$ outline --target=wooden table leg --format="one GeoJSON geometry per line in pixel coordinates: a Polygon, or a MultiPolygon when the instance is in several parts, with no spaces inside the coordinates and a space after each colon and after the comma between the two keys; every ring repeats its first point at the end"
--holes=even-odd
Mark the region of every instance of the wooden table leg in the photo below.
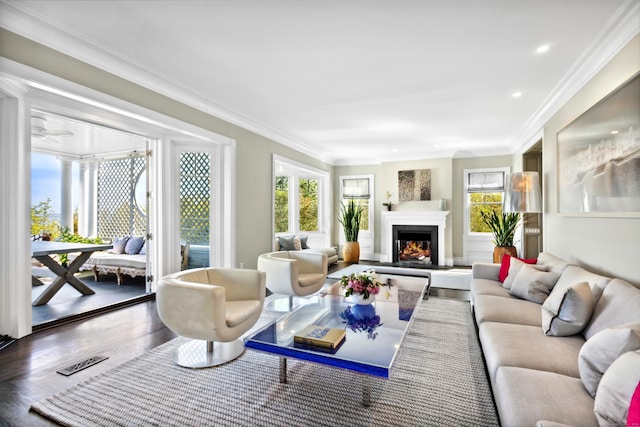
{"type": "Polygon", "coordinates": [[[49,256],[40,256],[34,257],[39,261],[46,266],[57,275],[56,279],[51,283],[39,297],[35,299],[32,305],[36,306],[46,304],[61,288],[67,282],[83,295],[90,295],[95,293],[94,291],[74,276],[74,275],[90,256],[94,252],[83,252],[71,262],[67,268],[61,265],[49,256]]]}

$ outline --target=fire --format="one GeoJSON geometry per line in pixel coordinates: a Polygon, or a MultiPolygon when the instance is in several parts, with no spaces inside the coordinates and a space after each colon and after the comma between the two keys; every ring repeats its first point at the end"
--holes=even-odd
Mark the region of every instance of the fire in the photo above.
{"type": "Polygon", "coordinates": [[[431,253],[429,246],[430,242],[426,241],[406,241],[404,248],[401,249],[399,255],[399,260],[413,260],[415,259],[422,260],[430,257],[431,253]]]}

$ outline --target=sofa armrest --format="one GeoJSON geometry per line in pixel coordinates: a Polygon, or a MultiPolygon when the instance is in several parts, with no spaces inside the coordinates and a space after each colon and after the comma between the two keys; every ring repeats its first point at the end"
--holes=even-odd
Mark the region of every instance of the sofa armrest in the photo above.
{"type": "Polygon", "coordinates": [[[485,263],[477,262],[472,265],[472,279],[485,279],[498,281],[499,279],[500,264],[485,263]]]}

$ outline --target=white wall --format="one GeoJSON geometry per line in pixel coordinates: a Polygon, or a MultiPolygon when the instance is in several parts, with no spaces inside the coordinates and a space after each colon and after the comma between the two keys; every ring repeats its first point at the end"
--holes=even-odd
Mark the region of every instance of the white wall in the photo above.
{"type": "Polygon", "coordinates": [[[591,270],[606,275],[620,277],[640,286],[640,218],[569,217],[557,214],[557,166],[556,159],[557,141],[556,136],[559,131],[624,82],[640,71],[640,35],[638,35],[586,85],[545,124],[543,142],[543,191],[545,195],[544,202],[544,246],[545,250],[591,270]]]}

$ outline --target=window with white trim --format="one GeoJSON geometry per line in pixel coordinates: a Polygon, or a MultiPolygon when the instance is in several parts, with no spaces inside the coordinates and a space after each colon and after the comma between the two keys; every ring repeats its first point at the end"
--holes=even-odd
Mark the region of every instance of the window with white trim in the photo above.
{"type": "MultiPolygon", "coordinates": [[[[340,201],[345,204],[352,199],[359,206],[363,208],[363,214],[360,225],[360,230],[358,240],[360,247],[360,259],[374,259],[375,255],[374,250],[374,241],[375,237],[374,224],[375,202],[374,198],[375,192],[374,174],[358,175],[340,176],[340,201]]],[[[341,225],[339,234],[340,238],[340,243],[344,243],[345,239],[343,230],[341,225]]]]}

